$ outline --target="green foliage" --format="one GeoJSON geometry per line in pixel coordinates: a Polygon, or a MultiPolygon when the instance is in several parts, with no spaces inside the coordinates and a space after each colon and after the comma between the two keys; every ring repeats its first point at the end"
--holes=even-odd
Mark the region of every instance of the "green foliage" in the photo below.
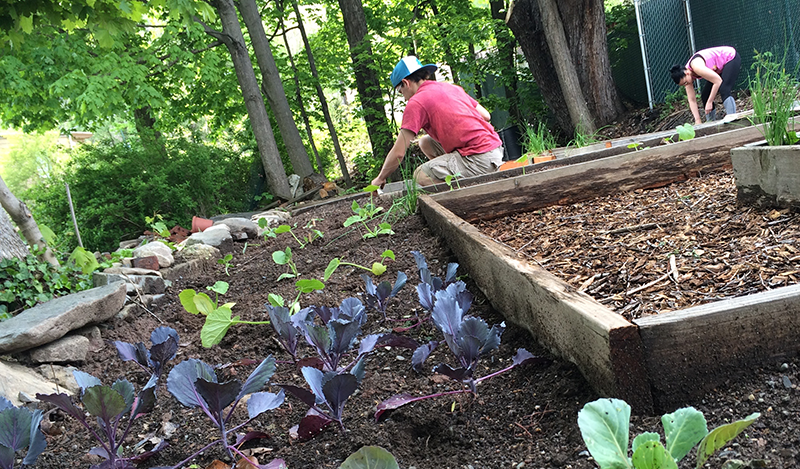
{"type": "Polygon", "coordinates": [[[670,115],[684,103],[686,99],[685,87],[680,87],[672,92],[667,92],[665,95],[665,99],[659,119],[663,119],[670,115]]]}
{"type": "Polygon", "coordinates": [[[145,221],[150,231],[154,234],[162,238],[167,238],[171,235],[162,215],[157,213],[152,216],[145,216],[145,221]]]}
{"type": "Polygon", "coordinates": [[[636,23],[635,8],[633,0],[613,0],[604,2],[607,31],[609,55],[612,66],[616,66],[623,55],[623,51],[629,47],[634,46],[639,46],[636,40],[638,36],[638,32],[636,23]]]}
{"type": "Polygon", "coordinates": [[[233,265],[231,261],[233,257],[232,254],[228,253],[221,259],[217,259],[217,263],[223,266],[225,271],[226,275],[230,276],[229,272],[229,268],[233,265]]]}
{"type": "Polygon", "coordinates": [[[327,281],[337,269],[341,265],[347,265],[369,271],[375,276],[379,276],[384,273],[387,269],[383,262],[387,259],[395,260],[395,256],[392,250],[386,250],[381,254],[381,258],[379,262],[374,262],[371,267],[368,267],[353,263],[341,261],[338,257],[331,260],[325,270],[323,279],[327,281]]]}
{"type": "Polygon", "coordinates": [[[543,153],[549,150],[556,148],[557,144],[555,138],[549,131],[544,123],[538,122],[536,127],[529,126],[525,126],[525,131],[522,144],[524,149],[524,154],[531,153],[535,156],[543,153]]]}
{"type": "Polygon", "coordinates": [[[349,456],[338,469],[399,469],[399,466],[392,454],[383,448],[378,446],[364,446],[357,451],[349,456]]]}
{"type": "Polygon", "coordinates": [[[350,206],[355,215],[351,216],[344,222],[343,226],[348,227],[359,222],[363,226],[366,232],[362,234],[363,239],[373,238],[383,234],[392,235],[394,233],[389,222],[380,222],[373,230],[369,227],[368,223],[384,210],[382,207],[375,204],[372,197],[372,193],[378,190],[378,186],[370,185],[361,191],[370,193],[369,201],[362,206],[355,199],[350,206]]]}
{"type": "Polygon", "coordinates": [[[750,88],[755,123],[764,124],[761,131],[769,146],[796,144],[798,140],[793,121],[791,131],[789,127],[789,122],[793,113],[792,107],[798,95],[798,82],[794,75],[785,70],[785,58],[780,62],[774,61],[771,51],[755,54],[755,61],[752,66],[755,71],[755,77],[750,80],[750,88]]]}
{"type": "Polygon", "coordinates": [[[632,458],[628,457],[630,406],[624,401],[617,399],[599,399],[585,405],[578,415],[578,424],[584,441],[591,455],[602,469],[625,469],[678,468],[677,463],[698,445],[696,468],[702,467],[714,451],[723,447],[757,419],[761,415],[755,412],[744,419],[720,426],[709,432],[704,415],[692,407],[686,407],[661,417],[666,443],[661,443],[659,434],[650,432],[643,433],[635,437],[632,444],[632,458]]]}
{"type": "MultiPolygon", "coordinates": [[[[289,303],[288,308],[291,314],[297,313],[301,307],[299,299],[302,294],[306,294],[315,291],[322,291],[325,287],[324,283],[315,279],[298,279],[295,283],[297,294],[293,300],[289,303]]],[[[285,306],[285,299],[278,294],[270,293],[268,296],[268,301],[271,306],[285,306]]]]}
{"type": "Polygon", "coordinates": [[[6,158],[0,163],[3,179],[13,194],[21,194],[28,189],[44,183],[60,171],[62,163],[66,158],[66,153],[56,145],[58,137],[57,132],[49,132],[45,134],[22,134],[17,138],[12,139],[13,144],[6,158]]]}
{"type": "Polygon", "coordinates": [[[93,253],[89,252],[82,247],[78,246],[73,251],[68,260],[81,270],[85,274],[87,275],[98,269],[100,265],[93,253]]]}
{"type": "Polygon", "coordinates": [[[272,253],[272,257],[275,263],[279,265],[287,265],[290,269],[291,273],[283,273],[278,277],[277,281],[287,278],[298,278],[300,274],[297,269],[295,264],[292,259],[292,252],[290,247],[286,247],[284,251],[276,251],[272,253]]]}
{"type": "Polygon", "coordinates": [[[445,177],[444,183],[445,182],[451,191],[452,190],[454,189],[453,184],[453,182],[455,182],[456,188],[460,189],[460,184],[458,181],[461,176],[460,172],[453,175],[448,174],[445,177]]]}
{"type": "Polygon", "coordinates": [[[179,295],[179,300],[186,311],[192,314],[201,314],[207,317],[200,333],[202,347],[209,348],[220,343],[231,326],[238,324],[249,324],[253,325],[264,324],[269,324],[269,321],[242,321],[239,316],[232,317],[232,308],[236,303],[226,303],[219,306],[219,296],[227,293],[229,286],[227,282],[218,281],[212,286],[205,287],[208,291],[212,291],[217,295],[213,303],[207,294],[190,289],[182,290],[179,295]]]}
{"type": "Polygon", "coordinates": [[[32,254],[22,258],[0,259],[0,317],[7,318],[23,310],[48,301],[57,297],[92,288],[91,277],[69,262],[57,268],[45,262],[39,261],[36,255],[32,254]]]}
{"type": "Polygon", "coordinates": [[[693,139],[695,136],[695,131],[693,126],[689,123],[685,123],[676,127],[676,131],[678,132],[679,137],[679,141],[684,141],[693,139]]]}
{"type": "Polygon", "coordinates": [[[148,228],[141,221],[157,212],[184,226],[190,226],[192,216],[241,211],[246,208],[247,196],[242,189],[246,184],[248,161],[228,149],[200,145],[181,140],[166,142],[167,154],[146,152],[136,140],[130,140],[123,143],[101,143],[93,145],[83,145],[75,151],[63,174],[27,191],[22,197],[27,201],[37,220],[50,226],[72,245],[76,245],[63,182],[69,182],[79,228],[85,245],[98,250],[113,251],[121,239],[135,238],[148,228]]]}

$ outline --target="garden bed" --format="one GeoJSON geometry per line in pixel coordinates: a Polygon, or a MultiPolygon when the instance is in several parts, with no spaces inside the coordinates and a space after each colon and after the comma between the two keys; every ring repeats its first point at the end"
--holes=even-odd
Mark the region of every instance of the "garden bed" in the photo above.
{"type": "Polygon", "coordinates": [[[538,341],[557,354],[577,364],[586,378],[599,393],[625,398],[640,410],[668,408],[707,391],[728,377],[729,373],[771,357],[795,354],[800,348],[800,323],[784,314],[798,303],[798,287],[789,287],[698,307],[691,315],[685,310],[629,321],[579,290],[585,279],[575,287],[525,259],[524,255],[491,239],[467,222],[495,218],[522,211],[531,211],[558,204],[567,205],[623,191],[659,187],[697,175],[724,170],[730,167],[730,147],[760,138],[757,128],[751,127],[722,134],[554,169],[422,198],[423,213],[435,232],[443,236],[479,286],[506,317],[528,329],[538,341]]]}

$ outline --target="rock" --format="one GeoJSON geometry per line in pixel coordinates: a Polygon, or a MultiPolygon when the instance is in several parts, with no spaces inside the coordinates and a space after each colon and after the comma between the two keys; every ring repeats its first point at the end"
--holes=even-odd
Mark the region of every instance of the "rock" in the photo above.
{"type": "MultiPolygon", "coordinates": [[[[258,226],[259,219],[264,218],[267,222],[267,228],[273,228],[288,221],[292,216],[289,212],[282,210],[270,210],[263,212],[252,215],[251,220],[258,226]]],[[[259,227],[258,237],[264,236],[265,228],[259,227]]]]}
{"type": "Polygon", "coordinates": [[[73,372],[78,369],[73,366],[65,366],[54,364],[45,364],[39,366],[35,369],[43,378],[56,384],[60,387],[67,390],[73,394],[80,392],[80,388],[73,374],[73,372]]]}
{"type": "Polygon", "coordinates": [[[219,249],[213,246],[204,244],[193,244],[185,247],[181,252],[182,256],[187,260],[200,259],[217,259],[222,257],[219,249]]]}
{"type": "Polygon", "coordinates": [[[125,298],[125,285],[121,283],[114,283],[57,298],[29,309],[3,322],[3,326],[0,330],[0,354],[24,351],[56,340],[64,336],[69,332],[84,326],[102,323],[117,314],[124,304],[125,298]]]}
{"type": "Polygon", "coordinates": [[[137,291],[143,294],[160,294],[165,292],[167,286],[165,281],[157,271],[138,269],[129,269],[121,267],[107,269],[102,272],[93,272],[93,281],[96,286],[108,285],[119,282],[124,283],[128,295],[135,295],[137,291]],[[146,272],[153,275],[144,275],[120,272],[121,271],[140,272],[146,272]]]}
{"type": "Polygon", "coordinates": [[[89,339],[80,335],[69,335],[50,343],[32,350],[30,355],[31,359],[34,363],[55,363],[78,362],[84,362],[89,351],[90,343],[89,339]]]}
{"type": "Polygon", "coordinates": [[[154,255],[153,256],[141,257],[134,258],[131,265],[126,265],[124,261],[128,259],[123,259],[123,266],[136,268],[140,268],[152,270],[159,270],[160,267],[158,257],[154,255]]]}
{"type": "Polygon", "coordinates": [[[24,403],[19,399],[20,393],[30,396],[34,396],[38,393],[47,394],[66,391],[57,388],[55,384],[43,378],[36,372],[26,367],[13,362],[0,360],[0,390],[0,396],[4,397],[10,401],[16,406],[20,406],[24,403]]]}
{"type": "Polygon", "coordinates": [[[119,249],[133,249],[137,247],[140,243],[142,239],[136,239],[132,240],[124,240],[119,242],[119,249]]]}
{"type": "Polygon", "coordinates": [[[217,225],[225,224],[229,227],[232,237],[239,239],[240,234],[244,234],[246,238],[253,239],[258,238],[258,225],[249,219],[240,217],[235,217],[231,218],[227,218],[216,224],[217,225]]]}
{"type": "Polygon", "coordinates": [[[74,331],[74,334],[83,336],[90,340],[89,352],[96,352],[102,350],[105,346],[99,326],[88,326],[74,331]]]}
{"type": "Polygon", "coordinates": [[[142,258],[152,256],[157,256],[160,268],[165,268],[171,266],[174,262],[171,248],[159,241],[154,241],[138,247],[133,252],[133,257],[138,258],[142,258]]]}
{"type": "Polygon", "coordinates": [[[233,249],[233,239],[230,233],[230,228],[224,224],[215,225],[202,232],[195,233],[186,240],[186,247],[198,244],[204,244],[216,247],[223,253],[231,252],[233,249]]]}

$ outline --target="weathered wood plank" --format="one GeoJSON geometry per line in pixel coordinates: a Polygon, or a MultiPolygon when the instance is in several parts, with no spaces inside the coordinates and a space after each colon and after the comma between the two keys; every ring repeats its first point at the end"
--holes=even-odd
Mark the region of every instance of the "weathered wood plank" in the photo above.
{"type": "Polygon", "coordinates": [[[800,285],[794,285],[747,296],[642,318],[633,322],[638,326],[645,350],[647,367],[654,401],[657,409],[673,408],[701,395],[753,365],[775,362],[782,357],[796,356],[800,351],[800,285]]]}
{"type": "Polygon", "coordinates": [[[509,320],[527,329],[535,339],[554,353],[576,364],[588,381],[599,394],[623,398],[640,412],[649,412],[652,408],[651,395],[645,372],[643,350],[637,328],[626,320],[542,269],[517,258],[512,250],[493,241],[440,205],[429,196],[423,194],[420,198],[420,210],[433,231],[442,237],[493,305],[509,320]]]}
{"type": "Polygon", "coordinates": [[[567,205],[610,194],[642,188],[658,186],[685,179],[694,174],[722,169],[730,166],[730,148],[761,139],[758,125],[658,147],[556,168],[526,175],[433,195],[435,200],[458,216],[468,221],[497,218],[516,212],[534,210],[553,205],[567,205]]]}

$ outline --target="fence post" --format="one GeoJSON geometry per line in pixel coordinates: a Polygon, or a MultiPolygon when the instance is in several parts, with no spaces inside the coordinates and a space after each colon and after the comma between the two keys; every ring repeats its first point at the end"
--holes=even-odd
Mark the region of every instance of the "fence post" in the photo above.
{"type": "Polygon", "coordinates": [[[646,51],[645,36],[641,16],[640,6],[641,0],[634,0],[635,11],[637,23],[637,27],[639,32],[639,40],[641,49],[644,68],[649,107],[652,111],[654,103],[652,87],[650,81],[650,66],[646,51]]]}

